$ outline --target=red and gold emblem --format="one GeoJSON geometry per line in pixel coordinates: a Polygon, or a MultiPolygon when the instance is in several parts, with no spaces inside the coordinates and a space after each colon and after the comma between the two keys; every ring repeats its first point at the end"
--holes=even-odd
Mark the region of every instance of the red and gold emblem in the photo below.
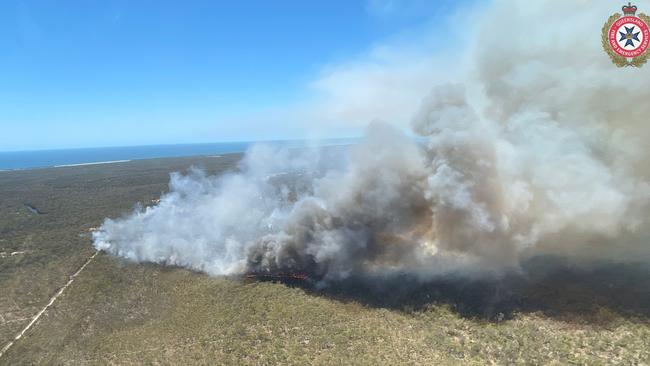
{"type": "Polygon", "coordinates": [[[629,66],[636,67],[640,67],[644,65],[650,55],[648,51],[650,44],[650,17],[642,13],[637,16],[638,7],[629,3],[622,7],[623,14],[617,13],[611,16],[605,24],[602,31],[602,39],[603,47],[614,63],[619,67],[624,67],[629,66]]]}

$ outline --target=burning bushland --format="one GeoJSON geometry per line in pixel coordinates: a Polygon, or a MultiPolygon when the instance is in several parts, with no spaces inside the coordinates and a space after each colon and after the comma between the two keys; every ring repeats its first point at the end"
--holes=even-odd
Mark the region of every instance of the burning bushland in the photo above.
{"type": "Polygon", "coordinates": [[[613,68],[600,49],[580,47],[580,55],[565,34],[589,34],[601,28],[592,24],[600,4],[573,4],[579,11],[557,15],[557,5],[549,1],[530,4],[503,0],[491,6],[474,41],[469,68],[460,83],[444,83],[433,89],[413,118],[412,129],[420,138],[414,139],[386,123],[376,121],[368,127],[363,141],[342,152],[312,150],[292,151],[260,146],[251,149],[241,163],[239,172],[210,177],[199,171],[171,175],[170,191],[154,206],[140,209],[120,219],[107,219],[94,236],[94,247],[129,259],[183,266],[214,275],[257,274],[261,275],[304,274],[323,283],[361,275],[405,273],[423,280],[446,274],[469,276],[521,271],[528,259],[541,255],[556,256],[570,262],[647,262],[650,256],[648,221],[650,192],[647,169],[650,107],[649,70],[621,70],[613,68]],[[519,38],[508,41],[508,52],[501,52],[506,27],[529,29],[525,42],[519,38]],[[569,17],[563,23],[567,29],[549,30],[543,17],[569,17]]]}

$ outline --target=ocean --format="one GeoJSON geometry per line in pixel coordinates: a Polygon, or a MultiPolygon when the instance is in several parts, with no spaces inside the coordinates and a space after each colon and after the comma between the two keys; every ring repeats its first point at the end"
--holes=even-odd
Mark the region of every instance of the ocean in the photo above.
{"type": "MultiPolygon", "coordinates": [[[[254,144],[260,143],[291,148],[296,148],[312,146],[316,143],[300,140],[291,141],[238,142],[191,144],[157,145],[121,147],[108,147],[52,150],[22,151],[0,152],[0,170],[10,170],[97,164],[104,164],[122,162],[139,159],[174,157],[217,155],[222,154],[244,152],[254,144]]],[[[354,143],[357,139],[331,139],[319,141],[317,146],[344,145],[354,143]]]]}

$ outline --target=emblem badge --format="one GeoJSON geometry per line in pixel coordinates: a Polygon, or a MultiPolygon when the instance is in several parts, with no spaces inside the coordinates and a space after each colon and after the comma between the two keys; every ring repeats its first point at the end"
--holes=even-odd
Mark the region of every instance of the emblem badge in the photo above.
{"type": "Polygon", "coordinates": [[[615,65],[619,67],[641,67],[646,63],[650,54],[648,51],[650,44],[650,17],[642,13],[637,16],[638,7],[629,3],[622,7],[623,15],[619,13],[613,14],[604,25],[602,31],[602,42],[604,50],[610,57],[615,65]]]}

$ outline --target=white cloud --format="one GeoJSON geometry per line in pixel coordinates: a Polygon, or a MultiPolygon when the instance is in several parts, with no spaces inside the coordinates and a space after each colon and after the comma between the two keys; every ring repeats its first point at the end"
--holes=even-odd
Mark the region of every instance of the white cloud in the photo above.
{"type": "Polygon", "coordinates": [[[474,30],[474,14],[480,11],[480,5],[461,5],[443,2],[432,3],[416,0],[401,2],[386,0],[372,0],[367,3],[368,11],[372,13],[391,11],[395,14],[403,14],[414,9],[429,9],[419,12],[422,19],[427,19],[421,13],[428,14],[429,19],[369,46],[367,50],[350,59],[326,65],[305,85],[301,101],[286,105],[255,112],[249,115],[231,119],[233,128],[261,134],[252,138],[262,138],[279,133],[291,138],[312,137],[310,138],[359,135],[365,126],[374,120],[382,120],[407,131],[414,111],[418,109],[422,99],[435,85],[463,80],[466,76],[459,70],[467,70],[466,50],[470,48],[474,30]]]}

